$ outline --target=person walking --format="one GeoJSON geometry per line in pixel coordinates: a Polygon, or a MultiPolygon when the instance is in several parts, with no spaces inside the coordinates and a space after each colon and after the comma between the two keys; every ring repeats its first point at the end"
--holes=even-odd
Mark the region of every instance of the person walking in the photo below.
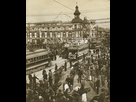
{"type": "Polygon", "coordinates": [[[67,71],[67,62],[65,60],[65,71],[67,71]]]}
{"type": "Polygon", "coordinates": [[[56,63],[55,65],[55,70],[56,72],[58,67],[56,63]]]}
{"type": "Polygon", "coordinates": [[[56,71],[55,73],[55,83],[54,81],[55,84],[58,83],[59,79],[59,75],[56,71]]]}
{"type": "Polygon", "coordinates": [[[91,79],[89,83],[93,90],[94,90],[94,84],[92,80],[91,79]]]}
{"type": "Polygon", "coordinates": [[[80,68],[78,71],[78,83],[81,83],[81,80],[82,72],[80,68]]]}
{"type": "Polygon", "coordinates": [[[102,86],[105,86],[105,76],[103,75],[101,75],[101,78],[102,86]]]}
{"type": "Polygon", "coordinates": [[[50,69],[49,71],[49,85],[51,88],[52,84],[52,73],[50,69]]]}
{"type": "Polygon", "coordinates": [[[47,81],[47,72],[45,70],[43,77],[43,78],[44,83],[46,79],[47,81]]]}
{"type": "Polygon", "coordinates": [[[96,75],[98,79],[99,73],[99,66],[100,65],[96,64],[96,75]]]}
{"type": "Polygon", "coordinates": [[[84,89],[85,86],[85,79],[83,75],[81,81],[81,87],[82,85],[84,89]]]}
{"type": "Polygon", "coordinates": [[[43,100],[44,98],[44,102],[49,102],[50,93],[49,95],[49,89],[46,89],[44,93],[43,100]]]}
{"type": "Polygon", "coordinates": [[[72,92],[73,88],[74,77],[71,73],[69,82],[70,84],[70,89],[72,92]]]}
{"type": "Polygon", "coordinates": [[[70,89],[70,78],[68,74],[67,77],[65,81],[66,81],[70,89]]]}
{"type": "Polygon", "coordinates": [[[44,71],[43,69],[42,74],[44,77],[45,70],[44,71]]]}
{"type": "Polygon", "coordinates": [[[29,79],[30,90],[32,87],[32,75],[30,73],[28,77],[29,79]]]}
{"type": "Polygon", "coordinates": [[[96,82],[97,94],[99,94],[99,90],[100,84],[100,79],[98,78],[96,82]]]}
{"type": "Polygon", "coordinates": [[[36,77],[34,73],[33,82],[33,88],[36,89],[36,79],[38,79],[38,80],[40,79],[36,77]]]}
{"type": "Polygon", "coordinates": [[[99,102],[104,102],[105,100],[105,94],[104,89],[101,89],[101,93],[99,97],[99,102]]]}
{"type": "Polygon", "coordinates": [[[44,84],[44,88],[47,89],[48,87],[48,83],[47,79],[45,79],[44,84]]]}

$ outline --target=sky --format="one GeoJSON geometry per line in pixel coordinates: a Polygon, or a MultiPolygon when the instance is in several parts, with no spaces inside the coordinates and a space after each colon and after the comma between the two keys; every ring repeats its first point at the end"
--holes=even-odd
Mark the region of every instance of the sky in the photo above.
{"type": "MultiPolygon", "coordinates": [[[[26,22],[34,22],[51,21],[59,21],[57,20],[66,21],[71,21],[74,17],[73,12],[74,14],[76,3],[76,1],[78,6],[81,14],[80,13],[80,18],[83,19],[85,17],[87,17],[88,20],[93,19],[99,19],[106,18],[110,18],[110,0],[26,0],[26,22]],[[71,9],[69,9],[65,7],[66,6],[70,8],[71,9]],[[65,5],[63,6],[61,4],[65,5]],[[58,3],[56,2],[60,2],[58,3]]],[[[110,23],[101,23],[103,24],[98,24],[98,25],[103,27],[110,28],[110,23]]],[[[97,22],[101,22],[105,20],[100,20],[97,22]]],[[[105,21],[110,21],[110,19],[109,19],[105,21]]]]}

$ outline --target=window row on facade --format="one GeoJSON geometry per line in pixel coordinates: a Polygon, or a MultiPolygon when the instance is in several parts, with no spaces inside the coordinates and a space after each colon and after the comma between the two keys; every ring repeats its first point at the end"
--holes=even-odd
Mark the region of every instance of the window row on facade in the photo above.
{"type": "Polygon", "coordinates": [[[83,31],[77,31],[73,32],[42,32],[38,33],[40,32],[34,33],[26,33],[26,38],[43,38],[46,37],[44,38],[51,37],[55,38],[60,37],[81,37],[83,35],[83,31]]]}

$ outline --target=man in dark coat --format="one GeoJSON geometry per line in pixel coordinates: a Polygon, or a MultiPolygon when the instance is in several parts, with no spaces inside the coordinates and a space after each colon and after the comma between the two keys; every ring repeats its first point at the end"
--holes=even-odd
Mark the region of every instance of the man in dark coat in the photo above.
{"type": "Polygon", "coordinates": [[[108,84],[109,94],[110,92],[110,80],[108,80],[108,84]]]}
{"type": "Polygon", "coordinates": [[[97,92],[97,94],[99,94],[99,90],[100,84],[100,79],[98,78],[96,82],[97,92]]]}
{"type": "Polygon", "coordinates": [[[46,79],[47,81],[47,74],[45,70],[43,77],[44,82],[46,79]]]}
{"type": "Polygon", "coordinates": [[[70,78],[68,74],[67,77],[65,81],[68,83],[69,89],[70,87],[70,78]]]}
{"type": "Polygon", "coordinates": [[[50,69],[49,71],[49,82],[50,88],[52,85],[52,73],[50,69]]]}
{"type": "Polygon", "coordinates": [[[44,90],[47,92],[44,92],[44,97],[43,95],[44,102],[49,102],[49,96],[50,98],[49,89],[44,90]]]}
{"type": "Polygon", "coordinates": [[[70,87],[71,92],[73,89],[73,84],[74,76],[72,75],[70,75],[70,81],[69,79],[70,87]]]}
{"type": "Polygon", "coordinates": [[[53,61],[53,55],[52,52],[50,56],[52,61],[53,61]]]}
{"type": "Polygon", "coordinates": [[[45,71],[44,69],[42,72],[42,75],[44,75],[45,71]]]}
{"type": "Polygon", "coordinates": [[[64,102],[62,101],[63,99],[63,95],[60,89],[58,93],[56,96],[56,102],[64,102]]]}
{"type": "Polygon", "coordinates": [[[36,89],[36,79],[38,79],[38,80],[40,79],[36,77],[34,73],[33,82],[33,88],[36,89]]]}
{"type": "Polygon", "coordinates": [[[105,100],[105,96],[104,89],[101,89],[101,93],[99,97],[99,102],[104,102],[105,100]]]}
{"type": "Polygon", "coordinates": [[[55,65],[55,70],[56,72],[58,67],[56,63],[55,65]]]}
{"type": "Polygon", "coordinates": [[[48,86],[48,82],[45,78],[44,84],[44,88],[46,88],[47,90],[48,86]]]}
{"type": "Polygon", "coordinates": [[[81,84],[81,80],[82,72],[79,68],[78,73],[78,84],[80,82],[81,84]]]}
{"type": "Polygon", "coordinates": [[[72,61],[70,59],[70,69],[72,66],[72,61]]]}
{"type": "Polygon", "coordinates": [[[67,62],[65,60],[65,71],[67,71],[67,62]]]}
{"type": "Polygon", "coordinates": [[[30,90],[32,86],[32,75],[30,73],[28,77],[29,78],[30,90]]]}
{"type": "Polygon", "coordinates": [[[59,79],[59,75],[56,71],[55,73],[55,83],[54,81],[55,84],[58,83],[59,79]]]}

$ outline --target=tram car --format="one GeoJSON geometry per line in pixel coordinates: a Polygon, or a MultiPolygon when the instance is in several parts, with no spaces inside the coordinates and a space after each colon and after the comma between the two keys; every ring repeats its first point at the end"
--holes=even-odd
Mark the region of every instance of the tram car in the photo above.
{"type": "Polygon", "coordinates": [[[87,56],[86,55],[88,54],[89,50],[89,45],[86,43],[82,44],[75,42],[74,41],[73,45],[68,48],[68,56],[69,60],[74,61],[75,61],[79,60],[83,58],[83,55],[87,56]]]}
{"type": "Polygon", "coordinates": [[[26,52],[26,75],[33,73],[46,68],[47,67],[51,65],[51,61],[50,56],[51,51],[47,51],[43,49],[39,49],[41,50],[38,50],[34,52],[26,52]]]}

